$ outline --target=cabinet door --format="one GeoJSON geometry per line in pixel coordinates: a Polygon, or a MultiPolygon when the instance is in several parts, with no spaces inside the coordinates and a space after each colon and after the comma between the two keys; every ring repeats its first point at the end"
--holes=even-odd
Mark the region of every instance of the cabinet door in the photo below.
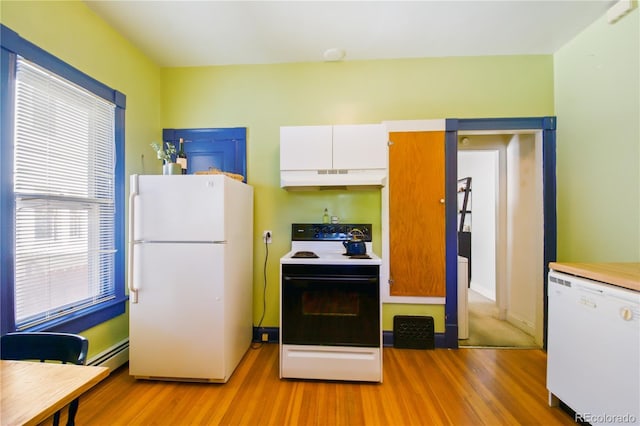
{"type": "Polygon", "coordinates": [[[376,124],[369,125],[337,125],[333,127],[333,169],[386,169],[387,165],[387,134],[385,126],[376,124]]]}
{"type": "Polygon", "coordinates": [[[280,170],[314,170],[329,169],[333,168],[332,161],[332,126],[289,126],[280,128],[280,170]]]}
{"type": "Polygon", "coordinates": [[[390,278],[394,281],[389,290],[391,296],[444,297],[446,292],[445,268],[445,133],[441,131],[434,132],[408,132],[390,133],[389,138],[392,143],[389,149],[389,212],[390,278]]]}

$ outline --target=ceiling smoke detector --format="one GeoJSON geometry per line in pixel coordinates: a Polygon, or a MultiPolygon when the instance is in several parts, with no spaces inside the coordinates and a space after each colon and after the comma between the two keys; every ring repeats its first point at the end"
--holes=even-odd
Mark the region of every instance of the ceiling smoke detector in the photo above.
{"type": "Polygon", "coordinates": [[[343,49],[335,48],[330,48],[325,51],[323,55],[325,61],[328,62],[334,62],[341,61],[345,56],[345,52],[343,49]]]}

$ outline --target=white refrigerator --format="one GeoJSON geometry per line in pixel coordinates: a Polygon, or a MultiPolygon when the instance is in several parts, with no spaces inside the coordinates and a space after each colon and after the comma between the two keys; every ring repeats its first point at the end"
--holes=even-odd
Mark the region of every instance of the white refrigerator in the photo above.
{"type": "Polygon", "coordinates": [[[251,344],[252,332],[253,226],[253,187],[223,175],[132,175],[130,180],[128,276],[130,328],[129,369],[132,377],[148,379],[215,382],[226,383],[251,344]]]}

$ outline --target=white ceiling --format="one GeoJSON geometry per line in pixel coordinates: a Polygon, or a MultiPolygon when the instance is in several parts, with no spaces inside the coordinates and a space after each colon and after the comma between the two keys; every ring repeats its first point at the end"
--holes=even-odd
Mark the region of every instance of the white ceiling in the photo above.
{"type": "Polygon", "coordinates": [[[205,1],[169,0],[102,1],[84,0],[91,9],[158,64],[167,67],[324,61],[323,54],[329,48],[345,49],[345,61],[354,60],[455,56],[534,54],[552,54],[607,11],[613,2],[609,0],[541,0],[535,1],[513,0],[367,1],[205,1]]]}

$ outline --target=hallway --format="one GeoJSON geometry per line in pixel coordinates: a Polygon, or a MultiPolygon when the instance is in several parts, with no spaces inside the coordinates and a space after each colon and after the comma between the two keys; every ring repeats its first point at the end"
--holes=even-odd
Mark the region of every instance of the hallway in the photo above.
{"type": "Polygon", "coordinates": [[[469,339],[459,340],[459,346],[464,347],[500,347],[523,348],[537,348],[533,337],[506,321],[498,320],[498,309],[495,302],[470,289],[468,295],[469,323],[469,339]]]}
{"type": "Polygon", "coordinates": [[[458,135],[458,179],[468,177],[472,178],[468,226],[471,236],[471,288],[493,299],[495,303],[482,303],[476,298],[470,298],[470,340],[461,344],[467,346],[515,347],[542,347],[544,331],[544,284],[545,244],[553,245],[554,234],[545,229],[545,187],[543,157],[545,141],[542,131],[497,131],[489,133],[475,134],[468,131],[458,135]],[[508,318],[517,327],[496,318],[508,318]]]}

